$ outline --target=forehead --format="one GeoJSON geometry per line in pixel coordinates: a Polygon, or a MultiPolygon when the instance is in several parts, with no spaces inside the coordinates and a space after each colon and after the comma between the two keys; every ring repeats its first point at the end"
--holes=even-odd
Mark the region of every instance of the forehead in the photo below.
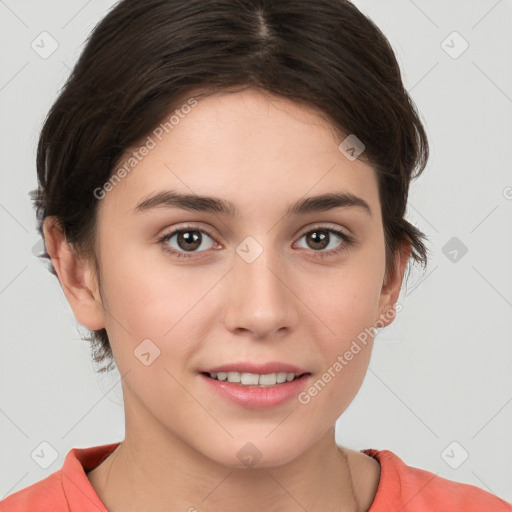
{"type": "Polygon", "coordinates": [[[370,165],[360,159],[350,160],[338,147],[343,138],[332,124],[311,107],[253,88],[237,92],[221,92],[191,101],[183,100],[183,108],[176,108],[118,163],[114,172],[123,166],[127,171],[107,196],[110,201],[122,198],[124,204],[135,208],[141,199],[163,189],[174,190],[184,193],[230,198],[242,210],[262,201],[278,201],[288,204],[302,197],[330,192],[349,192],[358,196],[363,195],[368,203],[378,201],[378,187],[375,172],[370,165]]]}

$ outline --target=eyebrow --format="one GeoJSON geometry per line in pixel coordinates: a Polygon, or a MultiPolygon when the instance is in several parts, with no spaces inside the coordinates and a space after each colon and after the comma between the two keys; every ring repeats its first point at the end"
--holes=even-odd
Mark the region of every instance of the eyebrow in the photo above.
{"type": "MultiPolygon", "coordinates": [[[[235,218],[239,216],[239,210],[235,204],[224,199],[210,196],[203,196],[192,194],[184,194],[169,190],[165,190],[152,195],[138,204],[135,209],[136,214],[159,208],[179,208],[191,211],[209,212],[235,218]]],[[[285,215],[294,215],[328,211],[335,208],[342,208],[353,207],[358,208],[372,216],[371,208],[365,200],[349,192],[339,192],[335,193],[328,193],[299,200],[289,206],[285,215]]]]}

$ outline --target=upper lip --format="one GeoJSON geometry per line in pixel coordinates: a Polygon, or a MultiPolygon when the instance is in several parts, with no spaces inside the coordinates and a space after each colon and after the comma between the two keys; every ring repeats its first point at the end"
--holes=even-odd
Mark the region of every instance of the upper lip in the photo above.
{"type": "Polygon", "coordinates": [[[237,372],[244,373],[249,373],[263,375],[275,373],[293,373],[297,375],[301,375],[309,372],[297,366],[281,362],[270,362],[259,364],[252,362],[241,362],[237,363],[231,363],[199,371],[202,373],[237,372]]]}

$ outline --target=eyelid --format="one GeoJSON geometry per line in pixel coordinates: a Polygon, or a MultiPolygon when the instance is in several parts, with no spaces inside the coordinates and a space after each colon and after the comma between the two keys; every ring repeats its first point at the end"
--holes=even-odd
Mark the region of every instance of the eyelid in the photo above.
{"type": "Polygon", "coordinates": [[[317,260],[320,259],[324,259],[340,257],[344,253],[356,245],[356,237],[351,232],[347,233],[346,231],[350,231],[328,222],[321,222],[317,224],[309,227],[302,231],[298,239],[299,240],[309,233],[317,231],[326,231],[332,234],[341,240],[341,244],[337,248],[326,251],[322,250],[320,251],[306,250],[307,254],[312,252],[313,256],[307,256],[308,258],[317,260]]]}
{"type": "Polygon", "coordinates": [[[308,233],[317,229],[320,230],[320,229],[338,231],[348,238],[353,237],[352,233],[346,228],[330,222],[317,222],[300,231],[299,237],[301,237],[308,233]]]}
{"type": "MultiPolygon", "coordinates": [[[[341,228],[337,225],[329,222],[318,222],[299,231],[300,234],[296,235],[299,238],[316,229],[330,229],[342,232],[347,238],[354,237],[347,228],[341,228]]],[[[216,237],[209,229],[196,224],[189,224],[185,223],[184,225],[180,225],[163,234],[158,237],[160,240],[171,236],[177,232],[187,230],[187,229],[199,231],[205,233],[217,242],[216,237]]]]}
{"type": "MultiPolygon", "coordinates": [[[[207,228],[202,227],[198,225],[192,224],[186,224],[184,225],[180,225],[169,230],[165,232],[157,237],[157,242],[161,243],[165,241],[168,241],[171,237],[180,232],[189,230],[192,231],[198,231],[207,235],[212,239],[214,243],[218,244],[216,235],[213,234],[212,231],[207,228]]],[[[204,251],[198,251],[201,252],[206,252],[204,251]]]]}
{"type": "MultiPolygon", "coordinates": [[[[346,250],[351,246],[354,245],[355,239],[354,235],[346,232],[347,230],[329,222],[318,222],[301,230],[294,244],[307,234],[316,230],[324,230],[333,234],[342,240],[342,244],[339,248],[326,251],[316,251],[312,250],[308,251],[317,255],[313,258],[332,257],[337,256],[346,250]]],[[[193,224],[186,224],[175,227],[159,236],[157,242],[161,244],[165,243],[176,234],[183,231],[198,231],[207,235],[213,240],[214,244],[218,244],[216,237],[209,229],[193,224]]],[[[164,248],[165,251],[178,256],[191,259],[196,258],[202,253],[208,253],[209,250],[186,252],[177,250],[168,246],[164,248]]]]}

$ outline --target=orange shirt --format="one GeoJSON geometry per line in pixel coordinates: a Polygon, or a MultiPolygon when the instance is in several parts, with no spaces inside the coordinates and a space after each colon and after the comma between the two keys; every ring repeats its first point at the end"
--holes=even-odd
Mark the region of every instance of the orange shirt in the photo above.
{"type": "MultiPolygon", "coordinates": [[[[430,472],[406,465],[397,455],[387,450],[366,449],[361,451],[377,459],[381,467],[380,481],[375,498],[368,512],[512,512],[511,504],[475,486],[459,483],[439,477],[430,472]]],[[[44,479],[9,496],[0,502],[0,512],[108,512],[91,485],[85,472],[95,467],[114,450],[118,443],[114,443],[95,447],[71,449],[65,459],[62,468],[44,479]]]]}

